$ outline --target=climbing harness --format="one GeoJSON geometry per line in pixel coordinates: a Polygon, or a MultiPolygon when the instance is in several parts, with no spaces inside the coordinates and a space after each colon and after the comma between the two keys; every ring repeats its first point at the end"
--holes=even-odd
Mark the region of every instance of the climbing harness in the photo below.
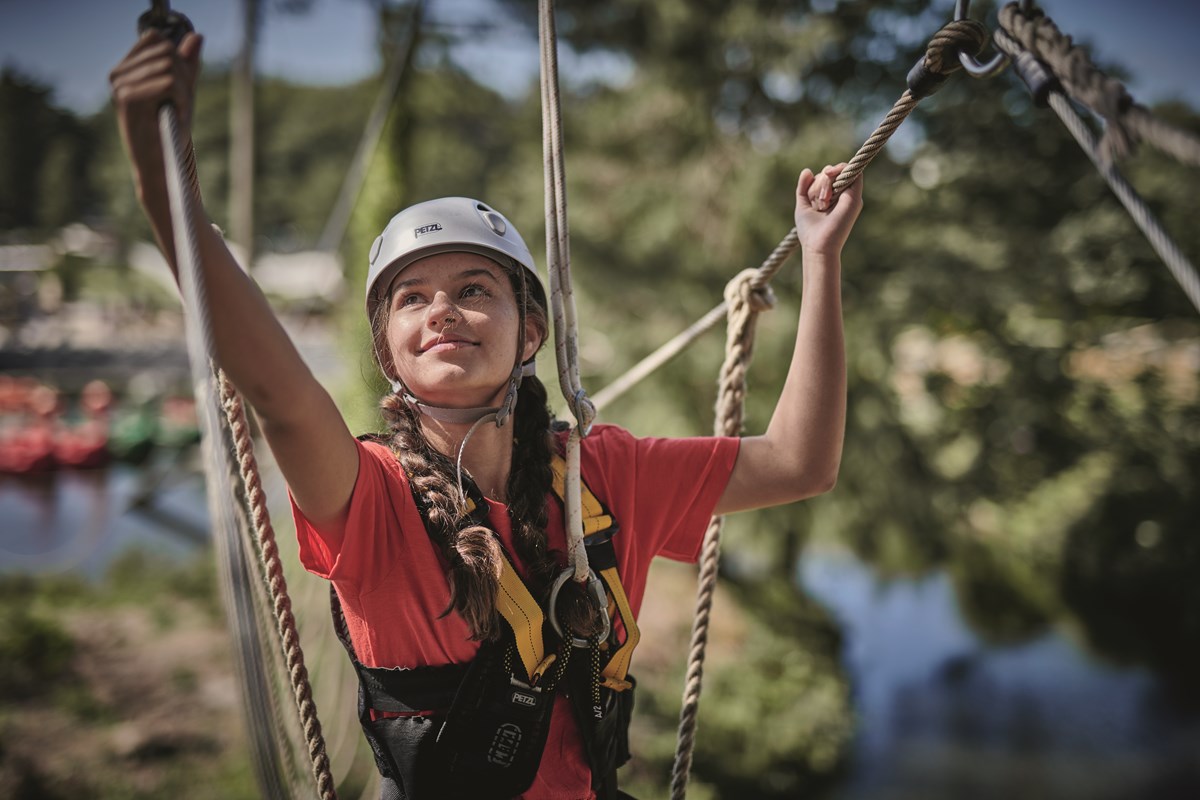
{"type": "MultiPolygon", "coordinates": [[[[581,645],[567,641],[547,623],[547,618],[505,553],[495,603],[503,621],[501,638],[483,643],[471,662],[400,670],[365,666],[356,657],[336,590],[330,588],[334,627],[359,677],[358,716],[382,776],[398,784],[405,798],[472,798],[506,800],[526,790],[536,775],[545,746],[556,692],[566,687],[587,748],[594,788],[602,800],[616,797],[616,769],[629,758],[628,733],[634,682],[627,669],[640,635],[617,571],[613,538],[620,528],[606,507],[584,485],[581,496],[584,512],[585,544],[602,577],[601,602],[613,609],[618,625],[584,643],[587,655],[571,656],[581,645]]],[[[476,524],[488,526],[487,504],[475,484],[467,479],[469,510],[476,524]]],[[[556,454],[552,460],[553,490],[561,502],[565,488],[566,463],[556,454]]],[[[419,494],[412,494],[428,531],[428,510],[419,494]]]]}

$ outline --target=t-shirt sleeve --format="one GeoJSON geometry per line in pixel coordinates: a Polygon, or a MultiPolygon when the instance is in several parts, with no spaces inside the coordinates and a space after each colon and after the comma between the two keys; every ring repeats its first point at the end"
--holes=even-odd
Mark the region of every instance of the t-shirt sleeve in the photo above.
{"type": "Polygon", "coordinates": [[[677,560],[692,562],[698,558],[704,532],[730,477],[741,441],[732,437],[640,438],[616,426],[599,427],[593,447],[584,449],[584,466],[593,465],[603,476],[600,480],[603,488],[594,487],[591,475],[584,474],[595,492],[607,500],[622,529],[632,531],[638,540],[638,551],[652,555],[661,555],[677,560]]]}
{"type": "Polygon", "coordinates": [[[340,583],[356,585],[361,592],[379,584],[385,575],[379,574],[402,557],[403,537],[379,535],[384,532],[400,530],[408,514],[417,514],[403,472],[393,454],[385,447],[375,443],[358,441],[357,445],[359,456],[359,468],[344,525],[318,527],[311,522],[290,497],[299,547],[299,557],[306,570],[321,577],[340,583]]]}

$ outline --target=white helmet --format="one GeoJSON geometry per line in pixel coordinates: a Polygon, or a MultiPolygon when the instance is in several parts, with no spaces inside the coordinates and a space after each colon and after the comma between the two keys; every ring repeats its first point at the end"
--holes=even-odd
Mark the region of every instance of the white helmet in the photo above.
{"type": "Polygon", "coordinates": [[[472,252],[488,257],[507,267],[509,259],[525,268],[536,298],[545,308],[545,294],[531,253],[518,231],[504,216],[481,201],[463,197],[447,197],[419,203],[404,210],[394,216],[371,247],[366,288],[366,309],[369,319],[374,314],[376,305],[385,300],[392,281],[397,274],[415,261],[426,256],[448,252],[472,252]]]}
{"type": "MultiPolygon", "coordinates": [[[[504,216],[481,201],[463,197],[446,197],[419,203],[396,214],[375,241],[370,252],[365,302],[368,320],[372,321],[380,304],[386,302],[391,282],[403,269],[423,257],[446,252],[469,252],[485,256],[510,269],[519,264],[525,271],[526,284],[542,309],[546,310],[546,296],[531,253],[518,231],[504,216]]],[[[388,376],[392,386],[411,406],[432,417],[451,422],[475,421],[492,412],[497,413],[496,424],[501,426],[513,408],[521,378],[534,374],[532,361],[515,365],[504,405],[493,409],[444,409],[427,405],[411,394],[398,379],[388,376]]],[[[385,362],[378,349],[375,356],[381,365],[385,362]]]]}

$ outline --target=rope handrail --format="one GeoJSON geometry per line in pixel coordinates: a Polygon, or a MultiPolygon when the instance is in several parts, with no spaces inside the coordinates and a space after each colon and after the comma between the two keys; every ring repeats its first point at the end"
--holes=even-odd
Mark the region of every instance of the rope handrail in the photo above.
{"type": "MultiPolygon", "coordinates": [[[[716,435],[734,436],[742,434],[747,371],[751,358],[758,315],[775,303],[768,283],[799,245],[798,231],[793,227],[758,268],[745,269],[725,287],[725,304],[729,312],[725,360],[721,368],[714,426],[716,435]]],[[[701,551],[696,603],[671,785],[671,800],[684,800],[692,762],[710,618],[719,566],[722,517],[714,517],[705,533],[701,551]]],[[[946,76],[962,68],[957,53],[979,54],[988,36],[981,24],[968,19],[949,22],[931,38],[922,64],[929,73],[946,76]]],[[[832,185],[835,199],[857,179],[923,97],[907,88],[881,123],[853,157],[832,185]]]]}
{"type": "Polygon", "coordinates": [[[263,494],[242,405],[231,385],[213,372],[214,340],[205,284],[200,275],[199,243],[192,222],[200,193],[192,153],[173,106],[165,105],[159,110],[159,125],[181,297],[185,310],[185,341],[202,434],[202,448],[209,508],[214,530],[214,542],[236,658],[235,662],[246,710],[252,760],[258,784],[265,797],[283,799],[289,796],[289,771],[280,759],[292,760],[272,728],[271,681],[264,668],[254,601],[254,585],[242,545],[250,538],[248,512],[259,530],[258,544],[264,560],[265,573],[280,626],[286,646],[286,657],[313,765],[314,774],[322,800],[337,800],[302,658],[263,494]],[[248,506],[234,508],[236,477],[240,476],[248,506]],[[227,433],[233,435],[240,471],[231,463],[227,433]],[[218,405],[225,411],[229,429],[222,426],[218,405]]]}
{"type": "MultiPolygon", "coordinates": [[[[1195,308],[1200,312],[1200,273],[1166,231],[1150,208],[1117,169],[1103,143],[1098,141],[1062,91],[1050,88],[1047,98],[1049,104],[1075,139],[1146,238],[1152,248],[1164,263],[1195,308]]],[[[996,45],[1015,59],[1023,53],[1032,53],[1023,47],[1022,43],[1002,29],[995,36],[996,45]]],[[[1041,62],[1053,70],[1053,65],[1041,62]]]]}
{"type": "Polygon", "coordinates": [[[1145,141],[1181,162],[1196,166],[1200,165],[1200,138],[1167,123],[1133,100],[1123,83],[1096,67],[1084,49],[1074,44],[1041,9],[1033,8],[1026,14],[1019,3],[1013,2],[1000,9],[999,18],[1001,29],[1019,45],[1050,68],[1059,80],[1067,94],[1103,118],[1106,124],[1105,132],[1098,144],[1098,151],[1105,160],[1122,158],[1130,154],[1140,141],[1145,141]]]}

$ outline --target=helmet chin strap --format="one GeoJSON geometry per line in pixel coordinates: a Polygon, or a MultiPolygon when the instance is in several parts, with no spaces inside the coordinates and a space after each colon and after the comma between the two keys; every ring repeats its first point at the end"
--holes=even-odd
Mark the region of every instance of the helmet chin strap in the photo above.
{"type": "Polygon", "coordinates": [[[536,374],[536,363],[532,359],[524,364],[515,366],[509,380],[505,398],[499,407],[451,408],[435,406],[420,401],[398,380],[389,381],[394,390],[408,406],[434,420],[454,424],[471,424],[470,428],[459,445],[456,461],[456,479],[460,497],[465,501],[466,497],[462,477],[462,459],[468,441],[485,422],[492,420],[497,428],[503,427],[515,408],[519,387],[523,379],[536,374]]]}
{"type": "Polygon", "coordinates": [[[515,366],[509,380],[504,400],[500,406],[492,407],[455,408],[437,406],[423,402],[408,390],[400,380],[390,380],[393,389],[409,407],[437,421],[453,424],[473,424],[494,413],[496,427],[502,427],[515,409],[519,387],[524,377],[533,377],[536,373],[536,363],[532,359],[524,364],[515,366]]]}

